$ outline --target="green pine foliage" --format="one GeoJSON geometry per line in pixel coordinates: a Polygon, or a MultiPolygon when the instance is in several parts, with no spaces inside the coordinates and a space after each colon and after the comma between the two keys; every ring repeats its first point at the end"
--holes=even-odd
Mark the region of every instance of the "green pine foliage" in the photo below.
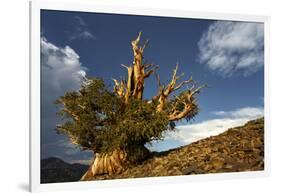
{"type": "Polygon", "coordinates": [[[79,91],[68,92],[57,100],[56,103],[60,109],[58,113],[63,119],[63,124],[58,125],[56,129],[58,133],[67,135],[73,143],[78,145],[84,150],[93,150],[94,152],[105,153],[109,153],[116,149],[122,149],[129,153],[132,160],[136,160],[141,157],[143,157],[147,150],[144,145],[153,141],[163,139],[163,131],[172,130],[175,128],[170,126],[166,112],[156,112],[156,104],[141,100],[131,99],[125,106],[122,99],[113,92],[109,90],[101,79],[92,78],[82,85],[79,91]]]}

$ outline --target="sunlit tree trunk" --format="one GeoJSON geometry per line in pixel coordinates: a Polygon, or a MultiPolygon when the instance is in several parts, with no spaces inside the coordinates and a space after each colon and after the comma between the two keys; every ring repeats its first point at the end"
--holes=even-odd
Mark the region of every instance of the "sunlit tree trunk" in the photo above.
{"type": "MultiPolygon", "coordinates": [[[[140,41],[141,31],[137,38],[131,42],[134,57],[133,61],[131,65],[120,64],[127,69],[127,80],[119,80],[113,79],[114,83],[115,83],[114,88],[114,92],[124,100],[124,104],[126,105],[130,99],[130,98],[142,100],[143,96],[144,84],[145,78],[147,78],[153,73],[156,68],[151,64],[143,64],[143,52],[148,42],[146,41],[143,46],[140,46],[140,41]]],[[[81,179],[82,180],[86,180],[93,176],[101,174],[111,174],[120,172],[123,170],[123,166],[126,162],[128,153],[123,150],[116,149],[111,153],[104,154],[96,153],[95,158],[89,169],[81,179]]],[[[147,149],[143,147],[140,147],[141,151],[146,151],[147,149]]]]}
{"type": "Polygon", "coordinates": [[[123,164],[126,159],[126,154],[124,151],[120,150],[115,150],[111,153],[104,154],[96,153],[95,156],[94,161],[91,163],[89,168],[87,172],[82,176],[81,180],[87,180],[96,175],[103,174],[107,174],[111,175],[114,173],[118,173],[122,171],[123,169],[123,164]]]}

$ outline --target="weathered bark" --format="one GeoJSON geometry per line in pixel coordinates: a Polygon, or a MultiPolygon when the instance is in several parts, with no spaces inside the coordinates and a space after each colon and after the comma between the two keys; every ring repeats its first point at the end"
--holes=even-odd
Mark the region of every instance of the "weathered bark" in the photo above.
{"type": "Polygon", "coordinates": [[[191,83],[193,81],[192,76],[189,80],[181,82],[180,84],[176,85],[177,81],[181,76],[177,76],[178,65],[176,65],[176,67],[174,70],[173,74],[172,79],[168,85],[167,86],[161,85],[160,81],[159,76],[157,76],[159,87],[159,91],[157,96],[153,98],[158,99],[158,103],[159,103],[157,107],[157,111],[160,112],[164,110],[165,105],[167,102],[169,96],[173,91],[177,90],[183,86],[185,84],[191,83]]]}
{"type": "Polygon", "coordinates": [[[119,149],[117,149],[110,153],[96,153],[94,158],[91,163],[87,172],[82,176],[80,180],[92,180],[94,176],[99,175],[107,174],[110,175],[121,173],[128,165],[139,163],[139,162],[144,160],[149,156],[151,152],[143,145],[145,144],[137,144],[139,145],[134,145],[130,146],[130,148],[127,152],[119,149]]]}
{"type": "Polygon", "coordinates": [[[152,74],[153,74],[155,70],[158,67],[155,67],[151,64],[143,64],[143,54],[144,50],[148,43],[148,41],[145,42],[143,46],[140,46],[140,40],[141,32],[140,32],[137,38],[131,42],[133,52],[134,56],[132,65],[128,66],[123,64],[120,64],[127,69],[127,81],[123,81],[123,80],[119,82],[116,80],[114,80],[115,85],[114,88],[114,92],[121,97],[124,98],[125,103],[127,104],[130,98],[139,99],[141,100],[143,97],[144,83],[146,78],[147,78],[152,74]],[[147,70],[152,67],[154,67],[155,68],[153,69],[147,70]]]}
{"type": "Polygon", "coordinates": [[[178,65],[177,64],[174,70],[173,75],[171,80],[167,86],[161,85],[159,76],[157,76],[159,88],[158,96],[157,94],[154,98],[153,96],[154,100],[158,100],[157,111],[160,112],[165,110],[165,106],[171,93],[179,89],[183,86],[188,84],[193,83],[192,87],[188,89],[181,98],[177,97],[176,98],[175,103],[170,111],[168,117],[169,121],[177,121],[181,119],[186,117],[191,114],[197,109],[196,101],[194,99],[194,95],[198,93],[202,88],[206,86],[207,85],[203,85],[201,86],[196,88],[196,87],[192,78],[191,76],[188,80],[187,80],[177,83],[177,81],[184,75],[177,76],[178,65]],[[178,109],[179,105],[184,105],[184,108],[178,109]]]}
{"type": "Polygon", "coordinates": [[[177,121],[187,117],[193,117],[193,115],[198,109],[198,107],[194,98],[194,95],[198,93],[199,93],[200,90],[206,86],[207,85],[203,85],[195,89],[191,89],[186,92],[183,97],[179,98],[177,98],[176,102],[172,109],[172,110],[169,115],[169,121],[177,121]],[[177,105],[180,105],[178,104],[184,105],[184,108],[180,110],[177,109],[177,105]]]}
{"type": "Polygon", "coordinates": [[[112,174],[121,172],[123,169],[123,165],[126,159],[126,152],[125,152],[121,150],[115,150],[111,153],[103,154],[97,153],[96,152],[95,157],[88,170],[82,177],[81,180],[85,180],[90,179],[94,176],[96,175],[107,174],[112,175],[112,174]]]}

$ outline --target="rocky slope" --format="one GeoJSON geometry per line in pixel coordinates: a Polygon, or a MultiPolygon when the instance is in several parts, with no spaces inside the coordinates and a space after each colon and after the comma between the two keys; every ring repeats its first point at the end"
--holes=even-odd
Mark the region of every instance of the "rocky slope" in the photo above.
{"type": "Polygon", "coordinates": [[[172,176],[179,175],[202,174],[211,173],[248,171],[264,170],[264,118],[249,122],[241,127],[232,128],[217,136],[210,137],[179,148],[159,153],[154,153],[151,158],[150,158],[141,164],[134,166],[132,166],[120,174],[116,174],[111,176],[105,175],[95,176],[94,178],[85,180],[113,179],[126,178],[146,177],[155,176],[172,176]]]}
{"type": "Polygon", "coordinates": [[[41,183],[46,183],[67,182],[76,181],[80,180],[81,176],[86,172],[89,166],[80,164],[69,164],[58,158],[52,157],[49,158],[41,160],[41,183]]]}

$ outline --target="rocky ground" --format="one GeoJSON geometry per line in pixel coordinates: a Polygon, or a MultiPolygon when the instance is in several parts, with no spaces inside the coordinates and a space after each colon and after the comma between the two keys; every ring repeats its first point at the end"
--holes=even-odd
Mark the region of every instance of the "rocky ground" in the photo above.
{"type": "Polygon", "coordinates": [[[89,180],[114,179],[143,177],[162,176],[188,175],[195,174],[217,173],[226,172],[255,171],[264,169],[264,118],[249,122],[241,127],[232,128],[217,136],[210,137],[182,147],[164,152],[154,153],[151,158],[150,158],[141,164],[134,166],[132,166],[121,173],[110,176],[106,175],[95,176],[93,179],[86,179],[89,180]]]}

